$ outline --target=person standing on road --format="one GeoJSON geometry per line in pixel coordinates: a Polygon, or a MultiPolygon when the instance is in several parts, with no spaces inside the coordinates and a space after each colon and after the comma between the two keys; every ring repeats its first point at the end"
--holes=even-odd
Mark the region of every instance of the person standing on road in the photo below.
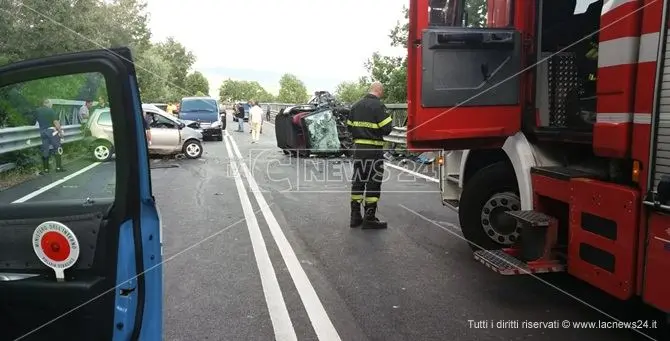
{"type": "Polygon", "coordinates": [[[237,116],[236,114],[238,121],[238,132],[244,132],[243,128],[244,126],[244,115],[245,117],[244,111],[244,107],[242,103],[239,103],[237,107],[237,116]]]}
{"type": "Polygon", "coordinates": [[[381,100],[383,93],[383,85],[379,82],[374,82],[370,87],[369,93],[351,107],[349,118],[346,123],[352,135],[354,144],[353,149],[353,171],[351,197],[351,213],[350,228],[361,226],[365,229],[382,229],[387,228],[387,223],[376,218],[376,213],[384,173],[383,138],[392,131],[392,119],[381,100]],[[361,205],[364,201],[365,215],[361,217],[361,205]]]}
{"type": "Polygon", "coordinates": [[[61,146],[63,135],[62,127],[56,113],[52,108],[51,100],[45,99],[42,106],[36,110],[36,116],[39,128],[41,141],[41,148],[43,167],[43,173],[45,174],[50,172],[49,160],[52,150],[55,154],[56,168],[56,172],[63,172],[62,159],[63,150],[61,146]]]}
{"type": "Polygon", "coordinates": [[[79,121],[81,124],[85,124],[88,119],[89,115],[89,111],[93,104],[91,100],[86,100],[84,105],[80,108],[78,113],[79,121]]]}
{"type": "Polygon", "coordinates": [[[266,116],[266,120],[269,122],[271,119],[271,109],[269,104],[267,107],[266,116]]]}
{"type": "Polygon", "coordinates": [[[259,106],[258,101],[255,101],[250,109],[250,114],[249,121],[251,126],[252,134],[252,143],[257,143],[259,140],[259,136],[262,123],[263,115],[263,109],[259,106]]]}

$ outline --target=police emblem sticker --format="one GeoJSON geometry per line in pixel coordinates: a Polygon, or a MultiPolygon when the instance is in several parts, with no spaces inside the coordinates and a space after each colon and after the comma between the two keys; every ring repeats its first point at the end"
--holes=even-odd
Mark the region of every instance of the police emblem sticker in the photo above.
{"type": "Polygon", "coordinates": [[[34,231],[32,240],[33,244],[33,248],[38,258],[47,266],[53,269],[58,281],[64,281],[64,270],[73,266],[76,262],[80,254],[80,245],[74,233],[65,225],[59,222],[52,221],[48,221],[39,225],[34,231]]]}

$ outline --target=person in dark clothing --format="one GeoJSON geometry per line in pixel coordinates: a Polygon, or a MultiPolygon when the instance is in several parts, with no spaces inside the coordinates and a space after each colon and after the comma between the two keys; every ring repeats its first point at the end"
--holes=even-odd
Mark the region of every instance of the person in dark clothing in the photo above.
{"type": "Polygon", "coordinates": [[[243,132],[245,111],[242,103],[238,103],[237,110],[238,126],[238,132],[243,132]]]}
{"type": "Polygon", "coordinates": [[[267,106],[266,117],[266,121],[268,121],[269,122],[271,118],[271,110],[270,105],[267,106]]]}
{"type": "Polygon", "coordinates": [[[49,160],[51,153],[54,152],[54,154],[56,165],[56,172],[63,172],[62,159],[63,150],[61,146],[63,132],[56,113],[52,108],[51,102],[48,99],[43,101],[43,105],[36,110],[36,116],[39,128],[41,140],[41,148],[43,167],[43,173],[47,173],[50,171],[49,160]]]}
{"type": "Polygon", "coordinates": [[[376,212],[379,199],[384,170],[383,148],[384,144],[383,137],[389,134],[392,130],[392,119],[380,99],[383,94],[383,84],[374,81],[370,88],[370,92],[351,107],[349,118],[347,124],[353,138],[354,145],[353,158],[353,173],[351,195],[351,217],[350,224],[351,228],[360,226],[364,229],[383,229],[387,227],[387,223],[376,218],[376,212]],[[365,216],[361,216],[361,205],[364,201],[365,216]]]}

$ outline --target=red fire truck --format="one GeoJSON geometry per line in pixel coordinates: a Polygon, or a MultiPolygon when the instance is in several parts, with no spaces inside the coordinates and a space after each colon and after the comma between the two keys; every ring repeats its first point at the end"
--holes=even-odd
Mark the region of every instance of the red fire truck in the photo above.
{"type": "Polygon", "coordinates": [[[666,55],[669,0],[487,0],[485,19],[472,14],[470,0],[410,0],[410,26],[408,44],[408,116],[407,139],[410,149],[440,149],[440,180],[443,204],[458,211],[462,233],[472,246],[476,259],[503,275],[564,271],[624,301],[635,296],[666,313],[670,312],[670,295],[666,293],[670,266],[670,176],[670,118],[670,54],[666,55]]]}

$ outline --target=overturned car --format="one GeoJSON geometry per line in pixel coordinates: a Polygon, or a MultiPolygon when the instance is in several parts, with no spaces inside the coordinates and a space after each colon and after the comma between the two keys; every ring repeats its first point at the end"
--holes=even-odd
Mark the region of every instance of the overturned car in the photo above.
{"type": "Polygon", "coordinates": [[[353,144],[352,138],[346,123],[349,113],[349,108],[342,105],[328,91],[317,91],[308,103],[282,109],[275,118],[275,130],[277,145],[287,155],[307,157],[312,155],[319,156],[336,156],[349,155],[353,144]]]}

